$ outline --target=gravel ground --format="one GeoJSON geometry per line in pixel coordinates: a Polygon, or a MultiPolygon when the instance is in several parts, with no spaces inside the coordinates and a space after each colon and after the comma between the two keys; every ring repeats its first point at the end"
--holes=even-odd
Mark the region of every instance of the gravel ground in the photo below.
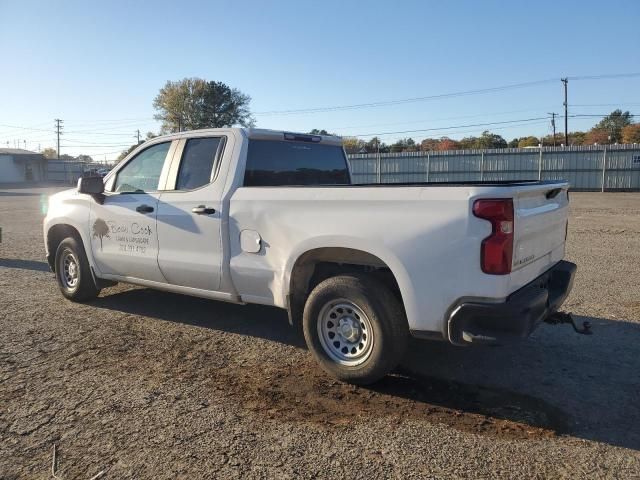
{"type": "Polygon", "coordinates": [[[237,306],[122,285],[104,290],[99,299],[85,306],[63,299],[44,260],[41,228],[43,199],[55,188],[0,188],[0,402],[0,478],[51,478],[52,447],[58,445],[57,475],[65,479],[88,479],[104,470],[104,478],[292,478],[296,477],[343,478],[640,478],[640,193],[573,193],[567,257],[580,266],[574,290],[565,308],[593,323],[594,336],[575,335],[569,326],[543,326],[527,341],[515,347],[463,349],[440,343],[415,341],[401,370],[370,389],[339,384],[321,373],[279,309],[256,306],[237,306]]]}

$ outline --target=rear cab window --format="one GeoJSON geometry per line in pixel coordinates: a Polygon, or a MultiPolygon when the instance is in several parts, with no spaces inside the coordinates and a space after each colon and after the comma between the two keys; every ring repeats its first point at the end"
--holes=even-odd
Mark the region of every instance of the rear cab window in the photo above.
{"type": "Polygon", "coordinates": [[[249,142],[244,182],[244,186],[287,186],[332,185],[349,185],[351,182],[346,158],[342,146],[308,142],[267,140],[250,139],[249,142]]]}
{"type": "Polygon", "coordinates": [[[223,139],[219,137],[204,137],[202,138],[192,138],[187,140],[181,160],[175,187],[176,190],[192,190],[198,188],[211,182],[215,175],[215,166],[220,156],[223,144],[223,139]]]}

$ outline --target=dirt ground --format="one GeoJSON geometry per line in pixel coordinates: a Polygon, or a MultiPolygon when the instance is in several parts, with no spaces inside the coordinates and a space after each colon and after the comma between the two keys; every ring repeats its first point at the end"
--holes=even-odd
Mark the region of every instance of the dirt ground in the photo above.
{"type": "Polygon", "coordinates": [[[44,259],[41,226],[46,197],[56,188],[0,188],[0,478],[51,478],[52,448],[58,445],[57,475],[64,479],[88,479],[105,470],[104,479],[228,478],[640,478],[640,193],[573,193],[567,257],[579,265],[576,284],[565,308],[593,324],[594,336],[575,335],[569,326],[542,326],[528,341],[509,348],[456,348],[443,343],[415,341],[400,371],[371,388],[359,388],[337,383],[320,371],[279,309],[256,306],[237,306],[122,285],[104,290],[98,300],[84,306],[63,299],[44,259]]]}

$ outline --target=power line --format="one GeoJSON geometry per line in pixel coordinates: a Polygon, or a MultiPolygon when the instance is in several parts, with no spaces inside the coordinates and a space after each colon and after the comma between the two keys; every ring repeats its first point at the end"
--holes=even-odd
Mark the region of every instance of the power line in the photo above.
{"type": "Polygon", "coordinates": [[[551,83],[557,81],[556,79],[541,80],[481,89],[470,90],[457,92],[409,98],[394,100],[355,104],[301,109],[281,110],[277,110],[261,112],[254,112],[254,115],[282,115],[302,113],[314,113],[343,110],[348,110],[362,108],[368,108],[410,103],[446,98],[450,98],[464,96],[496,92],[533,86],[551,83]]]}
{"type": "Polygon", "coordinates": [[[640,72],[636,72],[632,73],[627,73],[607,74],[584,76],[569,76],[565,78],[573,80],[593,80],[608,79],[627,78],[640,77],[640,72]]]}
{"type": "MultiPolygon", "coordinates": [[[[316,113],[364,108],[369,108],[410,103],[438,99],[490,93],[547,84],[557,81],[556,79],[545,79],[535,81],[518,83],[495,87],[434,95],[393,100],[365,103],[300,109],[280,110],[276,110],[260,112],[254,112],[254,115],[283,115],[307,113],[316,113]]],[[[608,74],[585,76],[577,76],[565,77],[562,81],[566,83],[569,79],[578,81],[583,80],[592,80],[639,77],[640,73],[620,73],[618,74],[608,74]]]]}
{"type": "Polygon", "coordinates": [[[0,126],[9,128],[25,130],[42,131],[51,131],[47,129],[38,128],[34,128],[30,127],[19,126],[4,124],[0,124],[0,126]]]}
{"type": "Polygon", "coordinates": [[[620,102],[618,103],[612,103],[604,104],[606,103],[596,104],[570,104],[571,107],[597,107],[601,106],[604,107],[615,106],[619,107],[624,105],[625,106],[640,106],[640,102],[635,102],[631,103],[625,102],[620,102]]]}
{"type": "MultiPolygon", "coordinates": [[[[539,108],[534,109],[526,109],[497,112],[490,112],[478,114],[466,115],[460,115],[449,117],[443,117],[427,119],[399,122],[358,125],[331,127],[331,130],[338,131],[346,129],[368,128],[403,125],[407,125],[423,123],[428,123],[448,120],[452,120],[468,118],[472,118],[487,117],[510,114],[528,112],[540,112],[539,108]]],[[[552,108],[551,106],[546,108],[552,108]]]]}
{"type": "Polygon", "coordinates": [[[481,127],[496,125],[500,125],[516,123],[526,124],[530,122],[542,120],[547,121],[547,117],[537,117],[525,119],[512,120],[496,122],[492,122],[472,124],[424,129],[409,130],[389,132],[383,132],[354,135],[352,136],[361,137],[366,137],[388,135],[394,135],[425,132],[447,130],[451,130],[460,128],[481,127]]]}

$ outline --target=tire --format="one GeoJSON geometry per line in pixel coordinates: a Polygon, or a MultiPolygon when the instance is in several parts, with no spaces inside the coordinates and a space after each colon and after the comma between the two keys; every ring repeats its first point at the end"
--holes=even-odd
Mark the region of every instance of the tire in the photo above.
{"type": "Polygon", "coordinates": [[[401,361],[407,348],[409,337],[409,329],[403,309],[399,301],[388,288],[376,280],[365,275],[349,274],[329,278],[317,285],[306,300],[303,317],[303,331],[306,343],[316,360],[325,371],[339,380],[354,384],[365,385],[378,381],[395,368],[401,361]]]}
{"type": "Polygon", "coordinates": [[[78,302],[82,302],[95,298],[99,294],[100,289],[96,287],[85,251],[81,243],[74,238],[68,237],[61,242],[56,250],[55,265],[56,278],[60,289],[62,293],[67,299],[78,302]]]}

